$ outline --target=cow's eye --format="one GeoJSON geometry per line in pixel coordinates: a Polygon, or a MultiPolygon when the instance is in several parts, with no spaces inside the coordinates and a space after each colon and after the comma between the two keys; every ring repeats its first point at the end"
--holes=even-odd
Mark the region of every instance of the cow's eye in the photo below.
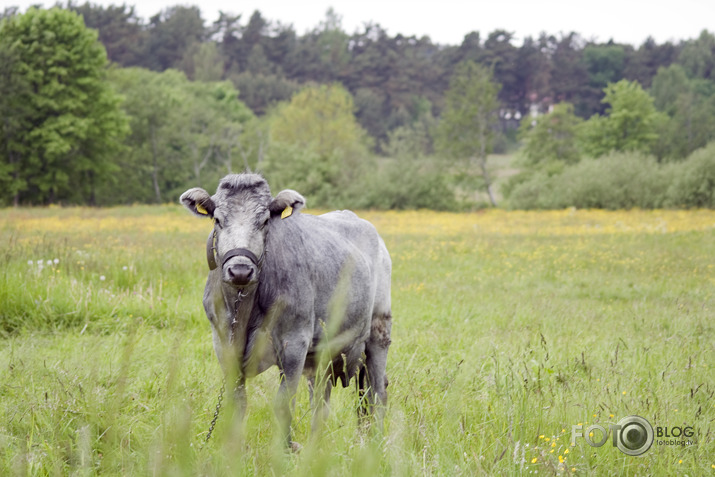
{"type": "Polygon", "coordinates": [[[222,228],[222,225],[220,219],[216,217],[214,217],[214,222],[217,227],[222,228]]]}

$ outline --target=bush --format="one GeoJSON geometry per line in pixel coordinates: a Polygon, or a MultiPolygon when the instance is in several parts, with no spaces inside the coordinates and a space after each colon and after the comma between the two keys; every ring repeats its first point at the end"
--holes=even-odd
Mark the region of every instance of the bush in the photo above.
{"type": "Polygon", "coordinates": [[[667,194],[667,205],[674,207],[694,207],[715,208],[715,142],[711,142],[708,146],[693,152],[686,161],[673,165],[673,179],[667,194]]]}
{"type": "Polygon", "coordinates": [[[361,196],[355,198],[360,208],[388,209],[415,209],[456,210],[457,204],[453,188],[448,184],[445,175],[435,170],[434,164],[420,160],[410,160],[403,158],[390,161],[383,165],[382,169],[364,177],[365,184],[361,196]]]}
{"type": "Polygon", "coordinates": [[[503,189],[508,199],[508,207],[514,209],[544,209],[563,208],[556,198],[556,181],[542,171],[537,171],[527,175],[520,175],[520,178],[514,179],[516,185],[503,189]],[[528,177],[520,182],[515,181],[528,177]]]}
{"type": "Polygon", "coordinates": [[[542,172],[535,174],[529,179],[514,187],[509,198],[511,207],[523,209],[562,208],[573,206],[580,208],[626,209],[635,207],[646,208],[660,208],[666,203],[669,180],[668,169],[658,165],[654,158],[634,153],[616,153],[599,159],[584,160],[577,164],[564,169],[562,173],[550,176],[542,172]]]}
{"type": "Polygon", "coordinates": [[[273,143],[259,171],[266,176],[274,194],[285,188],[295,189],[305,196],[309,207],[363,209],[413,209],[454,210],[458,208],[453,189],[444,174],[436,170],[438,166],[429,160],[401,158],[384,160],[381,164],[371,155],[361,156],[341,154],[340,150],[324,158],[308,149],[279,143],[273,143]]]}
{"type": "Polygon", "coordinates": [[[533,180],[537,183],[542,182],[552,176],[562,173],[567,164],[561,160],[546,160],[533,165],[522,163],[518,165],[524,165],[527,167],[516,174],[508,178],[502,185],[500,189],[504,197],[508,198],[512,196],[513,191],[517,189],[523,183],[533,180]],[[538,173],[542,176],[537,182],[533,177],[538,173]]]}

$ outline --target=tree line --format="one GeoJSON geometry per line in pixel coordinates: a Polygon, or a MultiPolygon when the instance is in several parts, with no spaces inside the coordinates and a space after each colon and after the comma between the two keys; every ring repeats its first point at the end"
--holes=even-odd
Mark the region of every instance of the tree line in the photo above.
{"type": "Polygon", "coordinates": [[[715,129],[715,36],[705,31],[692,40],[659,44],[650,38],[639,46],[587,41],[574,32],[556,36],[545,33],[516,45],[513,32],[497,30],[482,38],[479,32],[468,33],[460,45],[438,45],[426,37],[391,35],[378,24],[367,24],[358,32],[347,34],[334,10],[313,30],[299,36],[292,27],[265,19],[257,10],[249,17],[224,13],[207,25],[198,7],[173,6],[144,21],[128,6],[68,5],[18,14],[17,9],[6,9],[0,29],[0,106],[3,118],[0,167],[3,203],[83,203],[167,202],[188,183],[207,184],[229,171],[260,169],[280,183],[299,183],[321,204],[339,197],[353,205],[358,195],[364,206],[453,208],[451,197],[460,187],[460,175],[434,158],[474,157],[487,190],[490,185],[485,155],[524,142],[524,167],[532,169],[554,161],[566,164],[620,150],[646,150],[660,161],[681,160],[712,140],[715,129]],[[481,143],[462,147],[453,137],[461,119],[450,106],[449,91],[456,87],[458,72],[468,64],[476,65],[490,92],[481,143]],[[638,147],[619,143],[617,130],[626,125],[635,127],[626,134],[638,147]],[[627,103],[615,108],[613,101],[619,98],[627,103]]]}
{"type": "Polygon", "coordinates": [[[183,71],[189,79],[208,81],[231,80],[241,93],[242,100],[257,114],[262,115],[273,103],[288,99],[302,84],[340,82],[355,97],[356,117],[366,130],[378,140],[385,141],[388,131],[414,120],[427,100],[433,115],[439,116],[444,103],[444,95],[455,66],[466,60],[493,67],[496,82],[502,85],[498,99],[511,116],[524,117],[536,106],[543,112],[552,104],[565,101],[573,104],[577,115],[584,118],[603,113],[602,90],[610,83],[625,79],[636,81],[648,90],[659,69],[677,62],[693,77],[713,79],[713,37],[706,32],[694,40],[658,44],[650,38],[639,46],[589,41],[575,32],[557,35],[542,33],[538,38],[526,37],[517,47],[514,32],[495,30],[484,37],[477,31],[466,34],[461,45],[441,45],[433,43],[428,37],[390,35],[380,24],[368,23],[360,31],[350,34],[343,29],[339,15],[330,9],[323,21],[309,32],[299,35],[292,26],[268,20],[257,11],[248,16],[223,13],[212,22],[206,22],[197,6],[174,6],[161,11],[146,22],[137,16],[133,8],[125,5],[104,7],[90,4],[78,5],[70,3],[65,7],[81,14],[87,26],[98,31],[110,61],[124,67],[137,66],[160,72],[171,68],[183,71]]]}

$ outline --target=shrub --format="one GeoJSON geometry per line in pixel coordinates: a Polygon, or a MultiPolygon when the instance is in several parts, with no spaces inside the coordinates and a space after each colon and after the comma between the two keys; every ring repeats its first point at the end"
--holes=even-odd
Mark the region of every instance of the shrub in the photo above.
{"type": "Polygon", "coordinates": [[[666,201],[669,181],[666,168],[660,167],[653,158],[635,153],[617,153],[598,159],[584,160],[577,164],[564,169],[562,173],[550,176],[542,172],[535,174],[529,179],[513,188],[510,197],[510,207],[525,209],[576,207],[583,208],[625,209],[636,207],[647,208],[662,207],[666,201]]]}
{"type": "Polygon", "coordinates": [[[556,200],[556,182],[553,177],[548,176],[544,171],[536,171],[532,173],[524,176],[528,178],[519,182],[512,188],[506,188],[504,192],[508,192],[508,203],[510,208],[521,209],[545,209],[560,208],[564,207],[556,200]]]}
{"type": "Polygon", "coordinates": [[[435,170],[435,165],[426,161],[402,159],[391,160],[383,165],[382,169],[364,177],[365,184],[361,196],[356,198],[358,205],[364,208],[389,209],[415,209],[456,210],[457,204],[453,188],[449,185],[445,175],[435,170]]]}
{"type": "Polygon", "coordinates": [[[708,146],[693,152],[686,161],[673,165],[673,179],[667,192],[667,205],[675,207],[698,207],[715,208],[715,142],[711,142],[708,146]]]}

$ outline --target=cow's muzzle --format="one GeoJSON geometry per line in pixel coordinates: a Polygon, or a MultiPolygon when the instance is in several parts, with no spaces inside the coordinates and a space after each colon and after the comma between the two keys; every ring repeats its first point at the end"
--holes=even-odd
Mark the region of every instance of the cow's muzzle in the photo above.
{"type": "Polygon", "coordinates": [[[222,266],[225,281],[239,287],[245,286],[256,281],[257,277],[257,272],[259,268],[261,260],[254,253],[247,249],[239,248],[229,250],[223,257],[222,266]],[[250,263],[246,263],[246,261],[234,261],[230,263],[228,262],[237,257],[247,258],[250,263]]]}
{"type": "MultiPolygon", "coordinates": [[[[246,286],[257,281],[257,275],[265,255],[265,250],[261,257],[257,257],[254,253],[247,249],[241,248],[234,248],[225,253],[221,259],[221,265],[224,276],[224,281],[238,287],[246,286]],[[235,261],[229,264],[229,260],[240,257],[247,258],[250,263],[243,261],[235,261]]],[[[209,236],[206,247],[207,260],[210,271],[218,268],[217,259],[218,253],[216,239],[216,233],[214,229],[209,236]]]]}

